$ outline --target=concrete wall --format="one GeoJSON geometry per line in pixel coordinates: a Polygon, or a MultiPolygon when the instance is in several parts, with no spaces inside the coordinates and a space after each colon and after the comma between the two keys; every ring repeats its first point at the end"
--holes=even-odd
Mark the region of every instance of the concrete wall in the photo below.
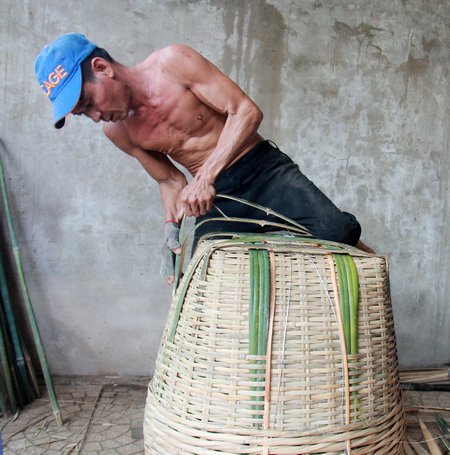
{"type": "Polygon", "coordinates": [[[83,0],[76,2],[16,0],[3,0],[0,5],[0,91],[2,98],[0,120],[1,156],[7,172],[11,201],[31,295],[52,371],[59,374],[151,374],[170,299],[170,290],[159,277],[159,253],[162,230],[158,188],[133,159],[116,150],[101,134],[101,127],[85,119],[71,118],[61,132],[52,129],[50,105],[34,80],[33,59],[45,43],[68,31],[81,32],[111,52],[117,60],[133,66],[155,49],[177,41],[195,47],[237,81],[262,108],[266,115],[261,131],[295,159],[306,174],[342,208],[356,214],[364,227],[363,240],[390,257],[392,293],[401,366],[408,367],[438,365],[450,361],[449,179],[449,2],[445,0],[248,0],[135,0],[83,0]]]}

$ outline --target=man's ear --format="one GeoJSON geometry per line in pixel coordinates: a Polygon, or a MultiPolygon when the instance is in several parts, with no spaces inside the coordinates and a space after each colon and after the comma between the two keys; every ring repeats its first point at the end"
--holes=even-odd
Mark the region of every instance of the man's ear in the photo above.
{"type": "Polygon", "coordinates": [[[114,71],[110,63],[104,59],[100,57],[94,57],[91,62],[91,66],[93,73],[99,75],[101,74],[111,78],[114,76],[114,71]]]}

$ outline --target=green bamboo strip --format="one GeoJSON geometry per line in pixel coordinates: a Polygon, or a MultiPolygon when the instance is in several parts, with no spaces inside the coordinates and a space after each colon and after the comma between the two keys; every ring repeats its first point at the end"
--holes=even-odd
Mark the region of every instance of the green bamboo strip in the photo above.
{"type": "MultiPolygon", "coordinates": [[[[250,261],[250,292],[249,315],[249,355],[267,356],[267,350],[270,310],[270,263],[269,252],[264,249],[255,250],[249,249],[250,261]]],[[[260,383],[265,375],[265,370],[256,368],[252,372],[255,376],[252,380],[260,383]]],[[[252,391],[264,392],[266,384],[263,386],[256,386],[251,388],[252,391]]],[[[261,402],[265,400],[265,396],[261,395],[252,397],[253,401],[261,402]]],[[[251,406],[253,410],[260,411],[264,409],[264,404],[251,406]]],[[[252,360],[251,364],[264,364],[266,360],[252,360]]],[[[253,417],[256,419],[261,420],[263,416],[258,414],[253,417]]],[[[255,426],[261,428],[261,422],[256,422],[255,426]]]]}
{"type": "Polygon", "coordinates": [[[358,354],[358,320],[359,298],[358,300],[359,288],[358,279],[356,267],[353,258],[348,255],[344,255],[343,258],[347,266],[347,278],[349,293],[349,305],[350,327],[350,354],[358,354]]]}
{"type": "MultiPolygon", "coordinates": [[[[249,355],[258,355],[258,343],[259,328],[260,308],[260,290],[261,286],[260,277],[260,269],[259,250],[249,250],[250,267],[250,285],[249,316],[248,320],[249,326],[249,355]]],[[[249,371],[253,376],[251,380],[253,382],[257,382],[258,369],[253,368],[249,371]]],[[[252,386],[249,391],[253,392],[259,390],[256,386],[252,386]]],[[[253,410],[259,410],[262,408],[255,405],[250,407],[253,410]]],[[[249,361],[251,365],[256,365],[257,361],[253,359],[249,361]]],[[[252,395],[252,401],[258,401],[256,396],[252,395]]],[[[256,414],[253,418],[257,418],[256,414]]]]}
{"type": "Polygon", "coordinates": [[[260,282],[261,282],[260,289],[260,315],[258,329],[258,355],[266,355],[268,330],[269,314],[270,288],[269,254],[267,250],[259,250],[259,256],[260,282]]]}
{"type": "MultiPolygon", "coordinates": [[[[255,250],[249,249],[250,273],[250,284],[249,288],[250,292],[249,298],[248,319],[248,350],[250,355],[257,355],[259,341],[258,337],[259,333],[260,296],[260,289],[261,285],[260,280],[260,267],[259,250],[255,250]]],[[[253,411],[260,410],[262,406],[250,406],[253,411]]],[[[256,375],[258,371],[257,369],[251,369],[249,373],[256,375]]],[[[251,393],[259,389],[256,387],[250,387],[251,393]]],[[[250,364],[255,365],[257,360],[251,360],[250,364]]],[[[254,382],[257,380],[254,376],[250,381],[254,382]]],[[[257,401],[255,396],[251,396],[253,401],[257,401]]],[[[255,425],[259,427],[260,423],[255,425]]],[[[254,418],[259,417],[255,415],[254,418]]]]}
{"type": "Polygon", "coordinates": [[[349,353],[350,349],[351,342],[350,319],[349,300],[348,287],[347,272],[344,260],[340,254],[334,254],[333,256],[335,260],[338,277],[339,289],[340,302],[345,340],[346,352],[349,353]]]}
{"type": "MultiPolygon", "coordinates": [[[[260,279],[259,305],[260,311],[259,310],[258,332],[258,345],[257,352],[258,356],[265,356],[267,351],[267,345],[269,321],[270,303],[270,272],[269,255],[268,251],[264,249],[265,250],[258,250],[258,255],[260,279]]],[[[265,371],[260,369],[258,371],[259,382],[261,382],[265,371]]],[[[264,401],[264,396],[262,395],[257,397],[257,401],[264,401]]],[[[266,360],[261,360],[257,363],[264,364],[266,360]]],[[[259,387],[258,391],[264,391],[264,387],[259,387]]],[[[259,409],[263,409],[262,405],[259,409]]]]}
{"type": "Polygon", "coordinates": [[[249,313],[249,355],[258,355],[258,333],[259,311],[259,299],[260,277],[258,250],[249,250],[250,264],[250,290],[249,313]]]}
{"type": "MultiPolygon", "coordinates": [[[[358,308],[359,304],[358,297],[358,280],[356,268],[353,258],[348,255],[343,255],[342,259],[346,269],[347,283],[348,288],[349,304],[350,334],[350,344],[348,354],[353,355],[358,354],[358,308]]],[[[363,410],[358,397],[358,393],[355,389],[352,393],[352,401],[354,409],[359,411],[363,419],[365,419],[363,410]]],[[[352,365],[356,360],[351,358],[349,361],[349,365],[351,376],[354,377],[357,373],[357,368],[352,365]]]]}
{"type": "Polygon", "coordinates": [[[345,424],[350,425],[350,395],[349,376],[348,363],[347,350],[345,342],[345,337],[342,316],[340,297],[336,275],[337,275],[337,263],[336,259],[338,255],[330,253],[327,253],[328,260],[330,269],[333,288],[334,298],[336,306],[336,315],[339,333],[339,339],[341,347],[343,368],[344,380],[345,406],[345,424]]]}
{"type": "Polygon", "coordinates": [[[38,355],[41,365],[51,404],[54,416],[59,427],[63,426],[58,403],[49,369],[47,360],[31,301],[29,294],[16,237],[11,213],[2,161],[0,160],[0,181],[4,206],[9,230],[9,234],[18,277],[25,308],[30,324],[38,355]]]}
{"type": "MultiPolygon", "coordinates": [[[[349,254],[341,255],[334,254],[339,281],[339,292],[340,296],[342,317],[344,328],[347,355],[353,355],[358,354],[358,314],[359,300],[358,298],[359,292],[357,270],[353,259],[349,254]]],[[[354,409],[359,410],[364,420],[363,411],[360,404],[357,391],[351,392],[354,409]]],[[[348,375],[353,376],[357,373],[357,369],[352,364],[356,360],[351,358],[348,362],[348,375]]]]}

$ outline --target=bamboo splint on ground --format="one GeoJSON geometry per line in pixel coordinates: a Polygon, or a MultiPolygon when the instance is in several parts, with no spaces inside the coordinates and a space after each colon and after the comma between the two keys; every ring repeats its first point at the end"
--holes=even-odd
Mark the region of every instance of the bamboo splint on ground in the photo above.
{"type": "Polygon", "coordinates": [[[400,370],[400,379],[402,383],[407,383],[428,384],[437,383],[450,384],[450,368],[432,368],[428,369],[420,369],[400,370]]]}

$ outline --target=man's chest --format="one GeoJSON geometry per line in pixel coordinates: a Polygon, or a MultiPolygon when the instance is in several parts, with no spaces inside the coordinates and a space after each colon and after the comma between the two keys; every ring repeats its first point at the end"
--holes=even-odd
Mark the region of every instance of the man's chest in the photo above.
{"type": "Polygon", "coordinates": [[[144,149],[160,151],[170,153],[183,144],[188,138],[202,134],[206,124],[213,114],[209,108],[204,104],[189,90],[181,87],[177,87],[170,90],[155,92],[143,112],[128,118],[126,124],[129,136],[134,144],[144,149]]]}

